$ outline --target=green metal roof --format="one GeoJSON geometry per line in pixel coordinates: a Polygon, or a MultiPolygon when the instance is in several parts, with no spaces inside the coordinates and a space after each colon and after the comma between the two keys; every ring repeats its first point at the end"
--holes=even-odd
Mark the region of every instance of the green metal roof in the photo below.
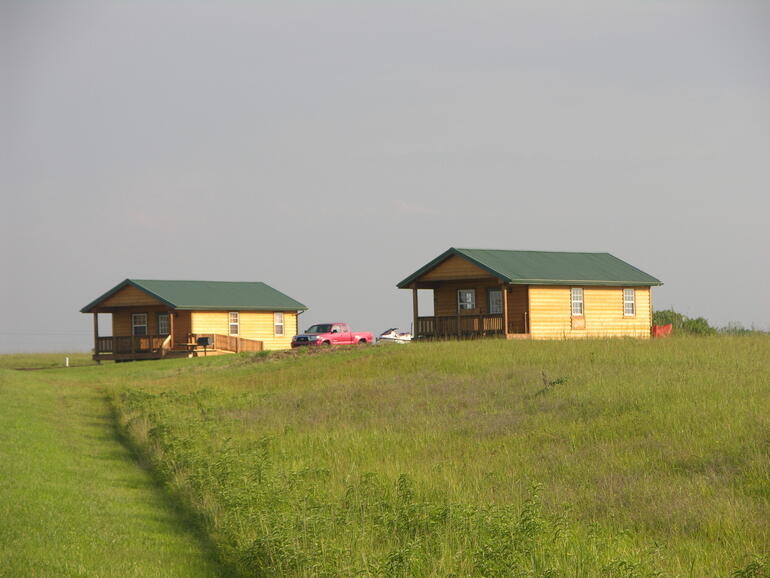
{"type": "Polygon", "coordinates": [[[87,314],[101,302],[128,285],[133,286],[151,295],[172,308],[182,310],[236,310],[293,311],[309,309],[304,305],[262,282],[181,281],[177,280],[149,280],[127,279],[80,310],[87,314]]]}
{"type": "Polygon", "coordinates": [[[567,285],[634,286],[645,286],[662,285],[661,281],[608,253],[557,252],[473,249],[463,249],[451,248],[399,283],[397,287],[404,288],[451,256],[458,255],[505,282],[516,284],[567,285]]]}

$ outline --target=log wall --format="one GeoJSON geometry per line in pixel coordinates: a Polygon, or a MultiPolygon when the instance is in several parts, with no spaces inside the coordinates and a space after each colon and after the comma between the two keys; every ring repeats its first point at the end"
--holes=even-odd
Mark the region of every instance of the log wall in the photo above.
{"type": "MultiPolygon", "coordinates": [[[[239,311],[239,337],[262,341],[266,350],[287,349],[291,347],[291,337],[297,333],[297,316],[295,312],[284,312],[284,336],[274,336],[274,317],[273,312],[250,311],[239,311]]],[[[192,311],[191,316],[191,334],[212,334],[229,335],[229,311],[192,311]]]]}
{"type": "Polygon", "coordinates": [[[489,277],[490,273],[482,269],[457,255],[453,255],[423,275],[419,279],[420,282],[435,281],[441,280],[474,279],[489,277]]]}
{"type": "Polygon", "coordinates": [[[118,307],[129,306],[164,306],[166,305],[147,293],[131,285],[127,285],[108,298],[98,304],[98,308],[118,307]]]}
{"type": "Polygon", "coordinates": [[[458,281],[446,282],[434,290],[434,315],[441,316],[456,315],[458,311],[457,306],[457,291],[460,289],[476,289],[476,308],[471,310],[464,310],[463,314],[475,315],[488,313],[488,289],[500,289],[501,285],[497,279],[491,278],[483,281],[476,280],[472,282],[464,281],[458,281]]]}
{"type": "MultiPolygon", "coordinates": [[[[168,313],[168,308],[164,306],[140,306],[125,309],[112,313],[112,336],[130,336],[132,332],[131,315],[135,313],[147,313],[147,331],[148,335],[158,335],[158,326],[157,317],[158,313],[168,313]]],[[[175,332],[178,336],[178,329],[175,325],[175,332]]]]}
{"type": "Polygon", "coordinates": [[[529,304],[530,332],[533,339],[551,339],[593,337],[633,337],[646,338],[650,336],[651,324],[650,287],[635,287],[636,315],[624,317],[623,296],[623,287],[584,287],[584,315],[582,319],[572,317],[570,287],[558,286],[529,286],[529,304]]]}

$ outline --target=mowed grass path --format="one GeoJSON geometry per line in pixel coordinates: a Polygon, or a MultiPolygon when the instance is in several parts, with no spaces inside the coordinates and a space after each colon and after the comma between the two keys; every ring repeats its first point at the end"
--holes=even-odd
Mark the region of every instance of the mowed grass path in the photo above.
{"type": "MultiPolygon", "coordinates": [[[[224,573],[214,560],[213,551],[202,536],[196,534],[148,473],[139,466],[130,453],[119,441],[103,391],[62,378],[65,370],[19,371],[0,369],[0,576],[220,576],[224,573]]],[[[19,357],[3,359],[0,366],[19,364],[19,357]]],[[[20,364],[27,367],[41,360],[30,357],[20,364]]],[[[65,371],[98,372],[96,367],[65,371]]],[[[56,356],[56,363],[61,363],[64,357],[56,356]]]]}

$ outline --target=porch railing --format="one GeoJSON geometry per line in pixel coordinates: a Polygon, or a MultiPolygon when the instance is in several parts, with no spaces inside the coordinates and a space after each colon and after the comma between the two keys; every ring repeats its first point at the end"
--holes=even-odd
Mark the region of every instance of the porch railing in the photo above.
{"type": "Polygon", "coordinates": [[[234,352],[258,352],[263,350],[263,342],[261,341],[244,338],[238,336],[234,336],[217,334],[190,334],[190,341],[193,342],[200,337],[208,337],[212,338],[213,342],[212,348],[215,349],[234,352]]]}
{"type": "MultiPolygon", "coordinates": [[[[102,356],[116,356],[137,355],[143,358],[148,357],[162,357],[172,350],[172,340],[170,335],[148,335],[144,336],[116,336],[96,337],[95,354],[102,356]]],[[[211,337],[213,342],[212,349],[234,352],[258,352],[263,350],[263,342],[239,337],[216,334],[190,334],[188,341],[194,345],[197,337],[211,337]]],[[[176,346],[177,349],[192,351],[188,345],[183,343],[176,346]]]]}
{"type": "Polygon", "coordinates": [[[485,315],[474,315],[419,317],[417,319],[416,335],[424,337],[464,337],[503,334],[504,323],[502,314],[489,314],[485,315]]]}
{"type": "Polygon", "coordinates": [[[168,335],[147,335],[143,336],[119,336],[97,337],[95,345],[95,354],[112,354],[157,353],[162,354],[171,348],[171,337],[168,335]]]}

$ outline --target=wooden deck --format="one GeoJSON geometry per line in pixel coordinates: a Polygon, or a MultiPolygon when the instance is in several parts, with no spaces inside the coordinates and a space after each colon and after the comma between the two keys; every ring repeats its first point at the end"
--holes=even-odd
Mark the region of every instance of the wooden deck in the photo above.
{"type": "Polygon", "coordinates": [[[505,335],[509,338],[529,338],[528,334],[515,332],[513,324],[509,322],[508,332],[504,332],[504,318],[502,314],[487,314],[485,315],[464,315],[417,317],[415,336],[419,338],[433,338],[437,339],[460,338],[466,339],[470,338],[505,335]]]}
{"type": "Polygon", "coordinates": [[[263,343],[259,341],[232,336],[215,334],[199,335],[190,334],[186,338],[186,342],[172,343],[171,335],[118,336],[97,337],[93,357],[94,361],[126,361],[156,359],[178,357],[194,357],[200,355],[211,355],[228,354],[244,352],[257,352],[263,350],[263,343]],[[196,341],[198,337],[211,337],[214,345],[208,349],[197,345],[196,341]]]}

